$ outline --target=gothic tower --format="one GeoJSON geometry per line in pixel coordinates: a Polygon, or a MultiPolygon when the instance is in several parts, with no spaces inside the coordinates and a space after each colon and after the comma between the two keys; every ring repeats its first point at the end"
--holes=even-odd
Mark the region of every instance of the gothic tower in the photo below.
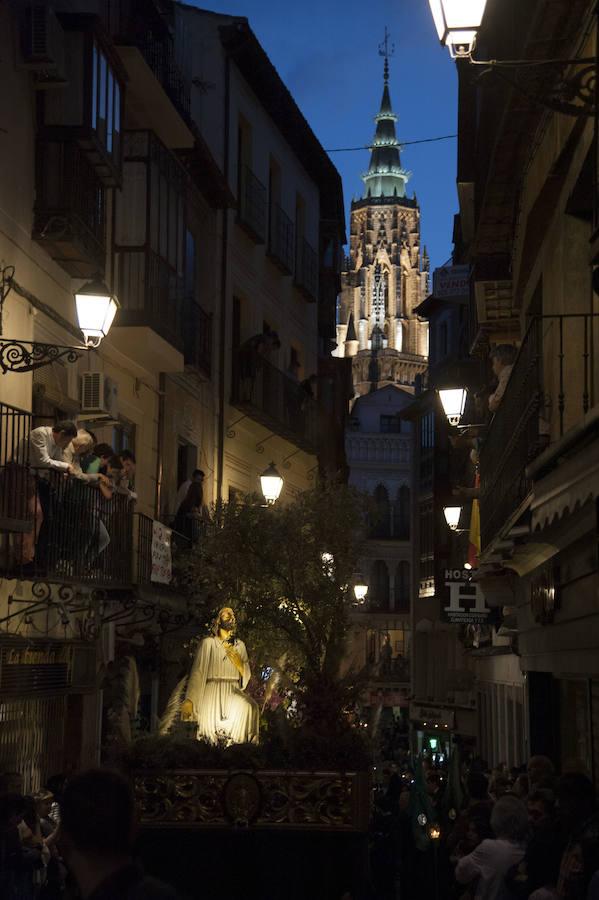
{"type": "Polygon", "coordinates": [[[411,174],[402,168],[395,125],[397,118],[392,109],[389,87],[389,47],[387,33],[380,53],[384,58],[384,87],[379,113],[375,118],[376,128],[368,171],[361,176],[365,186],[362,198],[351,202],[350,251],[342,277],[342,289],[335,356],[353,356],[353,375],[355,394],[361,395],[389,384],[396,384],[408,389],[413,388],[415,376],[427,368],[428,342],[427,322],[420,320],[414,310],[428,294],[429,263],[426,248],[420,253],[420,212],[416,197],[408,198],[405,186],[411,174]]]}

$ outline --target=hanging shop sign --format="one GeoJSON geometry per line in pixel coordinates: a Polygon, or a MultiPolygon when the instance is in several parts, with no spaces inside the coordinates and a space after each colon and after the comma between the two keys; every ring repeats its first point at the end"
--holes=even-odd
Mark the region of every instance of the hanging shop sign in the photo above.
{"type": "Polygon", "coordinates": [[[153,523],[151,557],[152,566],[151,571],[151,581],[155,583],[170,584],[172,577],[172,562],[171,539],[172,533],[171,529],[154,520],[153,523]]]}
{"type": "Polygon", "coordinates": [[[412,703],[410,706],[410,720],[414,722],[419,723],[426,728],[433,728],[455,729],[455,710],[412,703]]]}
{"type": "Polygon", "coordinates": [[[442,616],[444,620],[452,624],[466,625],[475,624],[486,624],[491,611],[486,605],[484,595],[479,584],[470,580],[471,574],[468,570],[447,568],[442,571],[443,580],[442,605],[442,616]]]}
{"type": "Polygon", "coordinates": [[[456,298],[467,298],[469,293],[470,268],[466,265],[443,267],[435,269],[433,273],[433,293],[434,297],[439,299],[456,298]]]}

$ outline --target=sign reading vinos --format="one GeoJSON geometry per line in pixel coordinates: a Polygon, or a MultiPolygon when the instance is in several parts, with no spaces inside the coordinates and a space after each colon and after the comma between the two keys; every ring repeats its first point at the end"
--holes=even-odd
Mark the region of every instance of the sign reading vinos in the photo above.
{"type": "Polygon", "coordinates": [[[444,619],[453,624],[486,624],[490,611],[486,605],[484,595],[479,585],[469,579],[471,574],[468,570],[460,569],[447,569],[443,573],[444,590],[443,594],[444,604],[442,611],[444,619]]]}

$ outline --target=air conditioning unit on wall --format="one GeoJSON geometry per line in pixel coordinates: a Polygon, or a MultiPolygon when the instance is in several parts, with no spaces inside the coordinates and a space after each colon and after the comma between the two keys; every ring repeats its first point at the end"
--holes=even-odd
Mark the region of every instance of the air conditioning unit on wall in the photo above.
{"type": "Polygon", "coordinates": [[[25,6],[21,21],[21,34],[22,66],[33,72],[35,89],[47,89],[63,87],[67,84],[65,58],[65,42],[63,29],[53,10],[46,3],[32,3],[25,6]]]}
{"type": "Polygon", "coordinates": [[[118,385],[109,377],[97,372],[88,372],[81,375],[80,393],[81,413],[88,416],[92,415],[116,419],[118,415],[118,385]]]}

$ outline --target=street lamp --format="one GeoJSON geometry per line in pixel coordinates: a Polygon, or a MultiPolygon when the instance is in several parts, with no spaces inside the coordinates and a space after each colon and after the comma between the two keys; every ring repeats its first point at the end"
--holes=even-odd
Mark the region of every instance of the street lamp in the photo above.
{"type": "Polygon", "coordinates": [[[445,414],[450,425],[455,426],[459,425],[464,412],[467,396],[467,390],[463,388],[450,388],[438,390],[439,395],[445,414]]]}
{"type": "Polygon", "coordinates": [[[457,532],[462,510],[462,506],[458,506],[454,507],[444,507],[444,513],[447,525],[452,531],[457,532]]]}
{"type": "Polygon", "coordinates": [[[278,472],[273,461],[260,477],[261,487],[264,498],[268,505],[274,505],[280,496],[283,485],[283,479],[278,472]]]}
{"type": "Polygon", "coordinates": [[[79,327],[83,333],[86,346],[96,348],[108,333],[112,324],[119,306],[116,298],[98,276],[75,292],[76,309],[79,327]]]}
{"type": "Polygon", "coordinates": [[[440,42],[449,48],[451,58],[469,58],[474,48],[476,41],[477,32],[481,25],[486,5],[486,0],[429,0],[432,14],[440,42]]]}
{"type": "Polygon", "coordinates": [[[369,587],[361,572],[354,573],[353,584],[353,589],[355,598],[358,604],[363,604],[368,593],[369,587]]]}
{"type": "MultiPolygon", "coordinates": [[[[484,73],[501,70],[502,76],[511,86],[547,108],[560,113],[577,117],[595,115],[597,107],[595,86],[597,74],[597,60],[593,57],[584,57],[561,59],[479,60],[472,57],[488,0],[429,0],[434,22],[441,44],[447,46],[453,59],[466,60],[471,64],[484,67],[484,73]],[[560,89],[542,97],[537,80],[534,76],[534,69],[553,69],[560,73],[560,89]],[[523,70],[523,77],[517,77],[518,70],[523,70]],[[516,77],[509,71],[514,69],[516,77]]],[[[595,12],[599,24],[599,5],[595,12]]]]}
{"type": "MultiPolygon", "coordinates": [[[[110,329],[119,306],[118,301],[98,276],[74,293],[78,324],[84,336],[84,343],[78,346],[67,346],[16,339],[0,339],[0,372],[20,373],[30,372],[59,360],[69,363],[75,363],[84,352],[97,348],[110,329]]],[[[0,267],[0,335],[3,335],[2,316],[5,301],[11,290],[22,292],[14,278],[15,270],[13,266],[0,267]]]]}

